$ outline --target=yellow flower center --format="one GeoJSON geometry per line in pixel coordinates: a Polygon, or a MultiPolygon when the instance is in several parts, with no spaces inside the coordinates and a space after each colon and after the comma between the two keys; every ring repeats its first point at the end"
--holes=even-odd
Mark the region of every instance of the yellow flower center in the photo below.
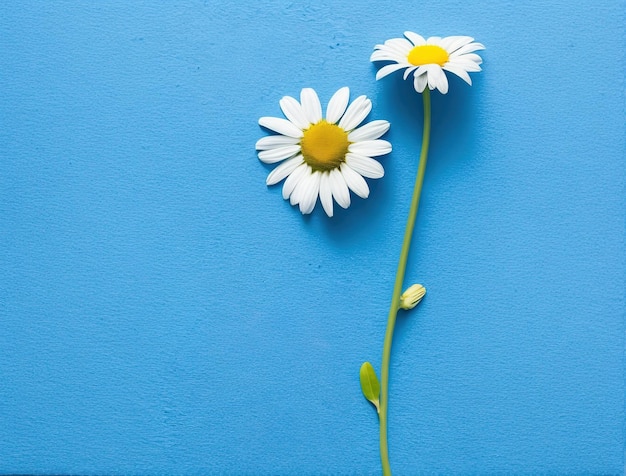
{"type": "Polygon", "coordinates": [[[409,53],[407,58],[409,63],[415,66],[420,66],[428,64],[437,64],[442,67],[449,59],[449,55],[447,51],[440,46],[432,45],[422,45],[420,46],[415,46],[409,53]]]}
{"type": "Polygon", "coordinates": [[[305,130],[300,143],[302,152],[304,159],[314,170],[325,171],[338,168],[345,159],[349,144],[347,132],[342,128],[334,124],[322,120],[305,130]]]}

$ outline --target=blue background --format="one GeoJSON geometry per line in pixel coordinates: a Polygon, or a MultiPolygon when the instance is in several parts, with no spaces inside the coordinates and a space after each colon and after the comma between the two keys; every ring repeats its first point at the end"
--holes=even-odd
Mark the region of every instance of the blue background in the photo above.
{"type": "Polygon", "coordinates": [[[427,36],[467,34],[485,44],[484,72],[473,75],[474,87],[452,78],[449,95],[434,94],[432,148],[406,283],[425,283],[429,293],[417,310],[399,319],[391,367],[390,454],[395,473],[622,473],[624,432],[625,189],[624,2],[554,0],[538,2],[385,1],[111,2],[2,2],[0,14],[0,472],[98,474],[379,474],[377,418],[358,387],[358,366],[370,359],[379,370],[385,322],[420,147],[422,99],[397,74],[376,83],[369,57],[374,45],[410,29],[427,36]],[[371,183],[371,195],[328,219],[318,205],[311,217],[303,217],[264,182],[270,168],[257,160],[253,143],[267,133],[256,124],[259,116],[280,116],[279,97],[314,86],[325,105],[333,92],[344,85],[374,100],[370,119],[389,119],[393,153],[381,159],[387,176],[371,183]]]}

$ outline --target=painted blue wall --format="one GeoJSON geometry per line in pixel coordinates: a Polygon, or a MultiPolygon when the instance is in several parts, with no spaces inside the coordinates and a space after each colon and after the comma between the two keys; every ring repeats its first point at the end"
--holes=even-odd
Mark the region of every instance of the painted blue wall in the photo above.
{"type": "Polygon", "coordinates": [[[624,1],[550,0],[539,2],[476,1],[250,2],[111,2],[2,2],[0,16],[0,472],[96,474],[378,474],[377,420],[358,387],[358,366],[367,359],[379,366],[386,314],[420,146],[421,98],[396,76],[374,82],[375,67],[367,61],[374,45],[410,29],[426,35],[470,34],[486,45],[484,69],[471,88],[454,79],[448,96],[435,95],[431,154],[407,281],[424,283],[430,292],[417,311],[401,319],[397,328],[391,368],[390,451],[395,473],[623,473],[624,426],[625,192],[624,1]],[[382,159],[387,176],[371,183],[372,194],[329,220],[319,208],[305,219],[264,182],[268,169],[256,159],[254,142],[266,133],[256,124],[261,115],[279,115],[278,99],[314,86],[324,102],[344,84],[373,99],[372,119],[389,119],[394,152],[382,159]]]}

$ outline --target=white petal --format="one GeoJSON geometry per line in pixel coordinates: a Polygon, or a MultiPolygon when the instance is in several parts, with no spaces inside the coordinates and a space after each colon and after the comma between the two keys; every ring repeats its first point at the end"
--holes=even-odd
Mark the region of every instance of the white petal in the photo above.
{"type": "Polygon", "coordinates": [[[289,121],[285,119],[272,117],[261,117],[259,120],[259,125],[283,135],[295,138],[299,138],[303,136],[303,131],[299,128],[289,121]]]}
{"type": "Polygon", "coordinates": [[[420,46],[425,44],[426,40],[420,35],[410,31],[405,31],[404,34],[413,44],[415,46],[420,46]]]}
{"type": "Polygon", "coordinates": [[[348,132],[357,127],[362,122],[372,109],[372,102],[364,95],[357,98],[351,103],[346,112],[339,122],[339,126],[348,132]]]}
{"type": "Polygon", "coordinates": [[[323,172],[321,174],[319,192],[320,201],[322,205],[324,210],[329,217],[333,217],[333,202],[331,185],[330,180],[329,172],[323,172]]]}
{"type": "Polygon", "coordinates": [[[258,152],[258,156],[261,161],[268,164],[276,163],[291,157],[296,154],[300,152],[300,145],[290,145],[292,146],[287,146],[258,152]]]}
{"type": "Polygon", "coordinates": [[[472,85],[472,82],[470,77],[468,73],[461,67],[456,66],[452,64],[448,63],[443,68],[443,69],[452,73],[458,76],[470,85],[472,85]]]}
{"type": "Polygon", "coordinates": [[[352,131],[348,136],[348,141],[353,143],[358,141],[378,139],[388,131],[390,127],[390,123],[385,120],[375,120],[360,127],[352,131]]]}
{"type": "MultiPolygon", "coordinates": [[[[428,82],[429,90],[433,90],[437,88],[441,82],[441,75],[443,75],[445,80],[445,74],[439,65],[429,64],[424,66],[427,70],[428,82]]],[[[447,79],[446,81],[446,93],[447,91],[447,79]]]]}
{"type": "Polygon", "coordinates": [[[448,81],[446,75],[441,67],[437,66],[437,67],[432,69],[432,73],[433,83],[438,90],[443,94],[446,94],[448,91],[448,81]]]}
{"type": "Polygon", "coordinates": [[[299,203],[301,214],[310,214],[314,208],[316,203],[319,191],[321,174],[318,170],[310,176],[300,185],[303,189],[299,197],[299,203]]]}
{"type": "Polygon", "coordinates": [[[366,182],[360,174],[355,171],[344,162],[341,165],[340,169],[344,179],[349,188],[358,196],[365,199],[369,196],[369,188],[366,182]]]}
{"type": "Polygon", "coordinates": [[[465,60],[463,56],[456,58],[451,58],[449,62],[445,65],[450,65],[461,68],[469,72],[478,72],[482,71],[481,67],[475,62],[471,60],[465,60]]]}
{"type": "Polygon", "coordinates": [[[349,94],[350,92],[348,87],[343,87],[336,92],[331,98],[328,104],[326,112],[326,121],[332,124],[337,123],[346,110],[347,105],[349,100],[349,94]]]}
{"type": "Polygon", "coordinates": [[[412,66],[414,67],[407,68],[404,73],[403,75],[403,79],[406,80],[409,76],[412,73],[419,68],[416,66],[412,66]]]}
{"type": "Polygon", "coordinates": [[[385,41],[384,45],[392,51],[396,53],[405,57],[406,58],[411,50],[414,46],[413,44],[404,38],[396,38],[385,41]]]}
{"type": "Polygon", "coordinates": [[[374,51],[370,57],[370,61],[374,62],[377,61],[392,61],[400,63],[407,63],[407,55],[400,54],[394,51],[392,51],[386,48],[382,48],[374,51]]]}
{"type": "Polygon", "coordinates": [[[306,173],[304,175],[298,182],[295,186],[289,198],[290,204],[293,205],[298,204],[302,197],[304,192],[306,191],[308,181],[313,173],[311,167],[307,165],[306,173]]]}
{"type": "Polygon", "coordinates": [[[425,71],[423,74],[418,74],[419,72],[419,68],[418,70],[415,74],[414,79],[414,87],[417,93],[423,93],[424,90],[427,84],[428,75],[425,71]]]}
{"type": "Polygon", "coordinates": [[[485,49],[484,45],[483,45],[479,43],[471,43],[461,47],[449,55],[452,57],[458,56],[462,55],[485,49]]]}
{"type": "Polygon", "coordinates": [[[433,65],[424,65],[423,67],[426,71],[427,83],[430,90],[434,89],[434,77],[432,73],[432,69],[429,67],[433,65]]]}
{"type": "Polygon", "coordinates": [[[309,166],[305,163],[301,163],[288,177],[283,186],[282,193],[283,199],[287,200],[290,197],[296,186],[302,179],[304,177],[308,175],[309,166]]]}
{"type": "Polygon", "coordinates": [[[416,77],[418,75],[421,75],[428,72],[428,65],[423,65],[419,66],[415,73],[416,77]]]}
{"type": "Polygon", "coordinates": [[[332,194],[335,199],[340,206],[345,209],[349,207],[350,203],[350,197],[349,190],[345,181],[342,174],[339,169],[332,169],[329,174],[329,178],[332,194]]]}
{"type": "Polygon", "coordinates": [[[474,41],[474,38],[467,36],[451,36],[443,39],[441,43],[441,46],[448,51],[449,54],[451,54],[458,49],[463,46],[474,41]]]}
{"type": "Polygon", "coordinates": [[[258,140],[255,146],[257,150],[266,150],[273,149],[290,145],[294,145],[299,143],[299,139],[291,137],[280,135],[269,135],[271,136],[266,136],[258,140]]]}
{"type": "Polygon", "coordinates": [[[305,176],[296,184],[294,189],[289,198],[290,205],[294,205],[298,204],[299,200],[299,197],[303,189],[303,185],[306,180],[307,180],[308,176],[305,176]]]}
{"type": "Polygon", "coordinates": [[[369,140],[361,141],[350,144],[348,149],[349,153],[352,153],[364,156],[372,157],[377,156],[388,154],[392,149],[392,145],[387,141],[378,139],[376,140],[369,140]]]}
{"type": "Polygon", "coordinates": [[[439,46],[442,40],[442,38],[437,36],[432,36],[434,37],[430,37],[426,40],[426,44],[431,45],[435,45],[439,46]]]}
{"type": "Polygon", "coordinates": [[[271,171],[266,180],[266,184],[269,186],[273,185],[279,182],[292,173],[299,165],[303,163],[303,158],[301,154],[286,161],[279,165],[271,171]]]}
{"type": "Polygon", "coordinates": [[[455,56],[450,58],[451,61],[457,61],[464,60],[462,61],[472,62],[478,65],[482,64],[482,59],[478,54],[472,53],[467,53],[469,54],[458,55],[460,56],[455,56]]]}
{"type": "Polygon", "coordinates": [[[376,74],[376,80],[379,80],[388,75],[394,72],[409,67],[405,64],[399,64],[395,63],[393,64],[389,64],[384,66],[380,69],[378,71],[376,74]]]}
{"type": "Polygon", "coordinates": [[[376,179],[384,176],[384,170],[381,164],[375,160],[369,157],[363,156],[353,153],[348,153],[346,156],[346,163],[354,170],[363,176],[368,178],[372,178],[376,179]]]}
{"type": "Polygon", "coordinates": [[[310,124],[307,120],[301,105],[294,97],[286,96],[281,99],[279,103],[282,110],[286,117],[295,125],[300,129],[304,129],[308,128],[310,124]]]}
{"type": "Polygon", "coordinates": [[[301,103],[306,117],[310,124],[314,124],[318,122],[322,119],[322,110],[320,102],[317,93],[311,88],[304,88],[301,92],[301,103]]]}

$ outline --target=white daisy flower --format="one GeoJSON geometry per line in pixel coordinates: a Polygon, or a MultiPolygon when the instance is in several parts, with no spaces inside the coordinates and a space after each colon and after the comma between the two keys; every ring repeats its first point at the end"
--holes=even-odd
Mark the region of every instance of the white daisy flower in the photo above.
{"type": "Polygon", "coordinates": [[[306,88],[301,91],[300,102],[289,96],[283,97],[279,103],[286,118],[262,117],[258,120],[260,125],[277,133],[260,139],[256,144],[259,160],[268,164],[283,162],[267,176],[266,185],[274,185],[286,178],[282,193],[284,200],[289,199],[292,205],[298,204],[302,214],[312,213],[319,196],[323,209],[329,217],[333,217],[333,199],[343,208],[348,208],[351,202],[349,189],[361,198],[368,198],[369,188],[363,177],[378,179],[385,174],[381,164],[372,158],[389,153],[392,149],[390,142],[378,139],[391,127],[388,121],[376,120],[358,127],[371,111],[372,103],[366,96],[359,96],[349,105],[349,88],[345,87],[338,90],[329,101],[324,118],[318,96],[312,88],[306,88]]]}
{"type": "Polygon", "coordinates": [[[406,38],[396,38],[388,40],[383,44],[376,45],[369,61],[389,61],[393,63],[382,67],[377,73],[376,80],[380,79],[398,70],[405,69],[404,76],[405,81],[413,72],[414,78],[414,88],[418,93],[422,93],[427,84],[430,90],[437,89],[445,95],[448,90],[448,81],[444,70],[459,76],[471,86],[471,79],[468,73],[481,71],[482,58],[473,52],[486,49],[482,44],[474,42],[474,38],[466,36],[432,37],[426,39],[415,33],[408,31],[404,33],[406,38]]]}

